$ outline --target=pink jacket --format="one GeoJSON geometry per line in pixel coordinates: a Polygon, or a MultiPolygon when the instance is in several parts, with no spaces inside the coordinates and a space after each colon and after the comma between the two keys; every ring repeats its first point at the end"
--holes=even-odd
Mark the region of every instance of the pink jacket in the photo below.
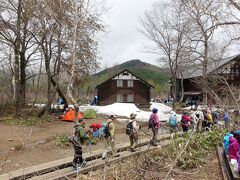
{"type": "Polygon", "coordinates": [[[190,122],[190,116],[186,115],[182,115],[182,120],[183,118],[185,120],[185,124],[182,124],[182,126],[188,127],[190,122]]]}
{"type": "Polygon", "coordinates": [[[237,154],[240,149],[240,145],[237,140],[236,138],[232,137],[229,138],[229,143],[230,143],[228,151],[230,160],[233,159],[237,159],[237,154]]]}
{"type": "Polygon", "coordinates": [[[160,126],[160,121],[158,115],[153,113],[151,116],[153,118],[154,122],[154,126],[155,128],[159,128],[160,126]]]}

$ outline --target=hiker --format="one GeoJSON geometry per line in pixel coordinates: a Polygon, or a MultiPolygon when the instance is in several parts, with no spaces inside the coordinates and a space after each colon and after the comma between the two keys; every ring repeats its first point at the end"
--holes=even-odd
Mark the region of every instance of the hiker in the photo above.
{"type": "Polygon", "coordinates": [[[229,120],[229,114],[227,110],[228,109],[225,109],[223,115],[223,119],[225,124],[225,128],[228,128],[229,120]]]}
{"type": "Polygon", "coordinates": [[[183,133],[187,133],[188,131],[189,124],[190,120],[190,116],[185,112],[184,112],[181,119],[181,123],[183,131],[183,133]]]}
{"type": "Polygon", "coordinates": [[[107,153],[109,150],[110,149],[112,151],[113,157],[118,157],[121,155],[117,154],[117,151],[115,145],[115,126],[113,122],[116,118],[114,115],[110,115],[108,119],[107,123],[104,129],[105,148],[104,153],[103,151],[102,158],[103,160],[106,159],[107,153]]]}
{"type": "Polygon", "coordinates": [[[212,114],[210,110],[207,111],[207,117],[206,115],[207,120],[206,125],[206,131],[209,131],[210,130],[213,123],[213,119],[212,114]]]}
{"type": "Polygon", "coordinates": [[[157,146],[157,138],[158,128],[160,127],[160,123],[158,115],[157,116],[158,109],[154,108],[152,109],[152,113],[149,119],[148,125],[150,129],[151,127],[152,131],[152,139],[150,141],[150,145],[157,146]]]}
{"type": "Polygon", "coordinates": [[[228,151],[230,162],[232,159],[235,160],[237,159],[237,154],[240,149],[240,130],[234,130],[233,132],[233,136],[229,138],[229,146],[228,151]]]}
{"type": "Polygon", "coordinates": [[[91,105],[98,105],[98,96],[97,95],[95,96],[94,97],[92,101],[91,105]]]}
{"type": "Polygon", "coordinates": [[[175,137],[176,137],[177,127],[177,121],[176,114],[173,110],[172,112],[171,110],[169,120],[170,134],[171,139],[173,139],[173,134],[171,133],[175,133],[175,137]]]}
{"type": "Polygon", "coordinates": [[[228,150],[230,142],[229,141],[230,137],[234,136],[233,135],[233,132],[230,132],[226,133],[226,134],[223,139],[225,153],[228,155],[228,150]]]}
{"type": "Polygon", "coordinates": [[[217,111],[214,111],[212,112],[213,124],[217,126],[218,124],[219,119],[219,115],[217,111]]]}
{"type": "Polygon", "coordinates": [[[197,119],[197,118],[194,111],[191,110],[190,113],[189,118],[190,116],[190,124],[192,128],[192,131],[196,132],[194,131],[196,131],[197,119]]]}
{"type": "Polygon", "coordinates": [[[91,133],[92,131],[92,136],[95,138],[99,138],[100,136],[100,128],[103,126],[99,123],[93,123],[88,127],[92,129],[91,133]]]}
{"type": "Polygon", "coordinates": [[[126,133],[129,137],[130,141],[130,150],[133,152],[135,152],[135,148],[138,142],[138,131],[140,128],[140,126],[138,126],[136,121],[135,119],[137,115],[138,114],[131,113],[130,115],[130,119],[127,125],[126,129],[126,133]]]}
{"type": "Polygon", "coordinates": [[[65,103],[65,102],[63,98],[58,98],[57,100],[57,104],[60,105],[66,104],[65,103]]]}
{"type": "Polygon", "coordinates": [[[85,141],[85,140],[89,138],[85,133],[84,129],[85,127],[85,121],[81,118],[80,117],[79,122],[74,122],[74,135],[69,138],[69,142],[73,144],[74,150],[74,156],[72,164],[74,169],[75,170],[76,170],[84,166],[86,166],[87,163],[86,162],[83,158],[82,155],[82,150],[81,143],[82,145],[85,141]],[[81,166],[78,166],[79,165],[81,166]]]}
{"type": "Polygon", "coordinates": [[[205,131],[207,127],[208,119],[208,114],[206,109],[204,109],[202,110],[204,117],[202,125],[203,130],[205,131]]]}
{"type": "Polygon", "coordinates": [[[204,120],[204,117],[201,107],[200,108],[198,105],[197,110],[195,113],[195,117],[197,125],[196,126],[196,132],[201,132],[202,130],[202,124],[204,120]]]}

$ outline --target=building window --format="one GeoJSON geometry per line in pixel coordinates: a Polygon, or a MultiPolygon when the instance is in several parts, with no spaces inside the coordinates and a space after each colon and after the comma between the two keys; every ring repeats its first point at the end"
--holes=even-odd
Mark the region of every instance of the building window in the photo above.
{"type": "Polygon", "coordinates": [[[123,102],[123,95],[121,94],[117,94],[117,102],[123,102]]]}
{"type": "Polygon", "coordinates": [[[133,80],[128,80],[128,87],[133,87],[133,80]]]}
{"type": "Polygon", "coordinates": [[[128,94],[127,97],[127,102],[134,102],[133,95],[134,94],[128,94]]]}
{"type": "Polygon", "coordinates": [[[123,87],[123,80],[117,80],[117,87],[123,87]]]}

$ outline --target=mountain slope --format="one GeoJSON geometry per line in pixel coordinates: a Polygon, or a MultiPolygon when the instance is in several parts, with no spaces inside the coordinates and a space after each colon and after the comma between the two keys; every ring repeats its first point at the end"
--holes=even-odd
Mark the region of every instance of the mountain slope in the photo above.
{"type": "Polygon", "coordinates": [[[150,64],[148,63],[143,62],[139,60],[131,60],[126,62],[104,70],[94,75],[95,78],[97,78],[98,84],[104,81],[113,76],[119,72],[125,69],[129,70],[130,71],[138,76],[147,82],[153,85],[153,86],[166,84],[168,82],[170,75],[168,71],[166,70],[150,64]]]}

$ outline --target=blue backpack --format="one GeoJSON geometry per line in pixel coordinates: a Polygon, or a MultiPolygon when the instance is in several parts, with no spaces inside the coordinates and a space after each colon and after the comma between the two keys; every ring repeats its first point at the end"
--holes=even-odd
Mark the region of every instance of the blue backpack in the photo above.
{"type": "Polygon", "coordinates": [[[110,135],[109,128],[109,124],[107,123],[103,123],[101,128],[100,129],[99,134],[100,138],[101,136],[105,137],[109,137],[110,135]]]}
{"type": "Polygon", "coordinates": [[[172,114],[169,118],[169,125],[173,127],[177,125],[177,121],[176,116],[172,116],[172,114]]]}

